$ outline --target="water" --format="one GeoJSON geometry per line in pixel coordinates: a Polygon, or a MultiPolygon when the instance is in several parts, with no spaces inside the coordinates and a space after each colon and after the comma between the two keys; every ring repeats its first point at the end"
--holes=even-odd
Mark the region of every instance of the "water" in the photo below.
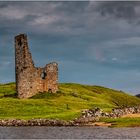
{"type": "Polygon", "coordinates": [[[96,127],[47,127],[41,126],[43,127],[0,127],[0,139],[36,139],[34,138],[43,139],[83,139],[140,139],[140,127],[134,128],[114,128],[96,127]]]}

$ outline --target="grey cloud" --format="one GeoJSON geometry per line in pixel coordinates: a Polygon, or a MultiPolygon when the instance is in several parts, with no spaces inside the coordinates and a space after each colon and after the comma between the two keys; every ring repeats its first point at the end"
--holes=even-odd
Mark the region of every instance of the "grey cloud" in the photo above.
{"type": "Polygon", "coordinates": [[[97,11],[99,11],[102,16],[109,16],[120,19],[125,19],[130,23],[132,23],[139,22],[140,18],[139,19],[140,13],[140,11],[139,11],[135,9],[140,8],[140,2],[138,1],[133,1],[135,2],[129,1],[116,1],[112,2],[110,1],[108,2],[100,2],[102,3],[98,6],[100,7],[97,7],[97,11]]]}
{"type": "MultiPolygon", "coordinates": [[[[33,2],[23,2],[9,3],[6,5],[10,8],[2,8],[1,11],[6,10],[4,9],[9,10],[9,12],[11,16],[6,15],[8,16],[2,15],[4,16],[0,18],[1,23],[5,24],[5,26],[12,27],[10,26],[15,27],[16,32],[16,28],[21,29],[21,31],[25,30],[26,31],[33,32],[37,34],[42,33],[47,34],[49,33],[71,35],[69,36],[76,35],[82,35],[88,34],[86,35],[93,34],[94,31],[95,33],[100,35],[100,38],[102,36],[102,32],[106,32],[107,31],[103,31],[110,27],[112,31],[115,25],[120,24],[118,23],[112,23],[112,26],[108,25],[108,22],[112,19],[104,19],[97,13],[100,13],[99,9],[104,9],[102,8],[104,4],[100,2],[94,2],[91,4],[92,3],[87,1],[85,2],[33,2]],[[15,12],[19,11],[17,17],[15,15],[13,10],[12,12],[12,8],[17,10],[15,12]],[[13,20],[12,21],[12,16],[17,18],[13,20]],[[11,11],[10,7],[12,7],[11,11]],[[10,25],[7,23],[11,23],[10,25]]],[[[107,13],[108,8],[107,4],[103,7],[106,7],[103,13],[107,13]]]]}
{"type": "Polygon", "coordinates": [[[88,6],[90,2],[88,1],[80,1],[82,2],[76,1],[71,1],[67,2],[63,2],[62,1],[61,6],[57,7],[56,10],[60,12],[63,12],[63,14],[65,10],[65,14],[68,16],[74,15],[77,14],[81,14],[85,12],[86,12],[87,8],[87,6],[88,6]]]}
{"type": "Polygon", "coordinates": [[[0,8],[6,8],[7,7],[7,3],[3,2],[0,2],[0,8]]]}

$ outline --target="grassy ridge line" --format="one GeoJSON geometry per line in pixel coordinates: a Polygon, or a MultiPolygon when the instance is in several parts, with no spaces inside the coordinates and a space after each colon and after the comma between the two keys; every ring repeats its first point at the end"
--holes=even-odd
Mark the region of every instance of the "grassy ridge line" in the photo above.
{"type": "Polygon", "coordinates": [[[56,119],[56,118],[60,119],[69,120],[73,119],[78,116],[79,116],[82,109],[86,109],[98,107],[104,110],[105,111],[111,111],[112,108],[119,107],[123,107],[132,106],[140,104],[140,99],[136,97],[127,94],[123,92],[103,87],[97,86],[82,85],[78,84],[70,83],[65,83],[59,84],[59,92],[56,94],[44,93],[36,95],[33,97],[29,99],[25,99],[21,100],[16,98],[15,93],[16,95],[15,84],[16,83],[9,83],[7,84],[0,84],[0,119],[7,118],[27,119],[36,118],[47,118],[56,119]]]}

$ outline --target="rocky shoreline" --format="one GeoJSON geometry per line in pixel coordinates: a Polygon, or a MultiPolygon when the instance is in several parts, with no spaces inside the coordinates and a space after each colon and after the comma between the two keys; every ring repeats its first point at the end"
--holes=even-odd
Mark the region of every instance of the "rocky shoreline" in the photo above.
{"type": "Polygon", "coordinates": [[[2,127],[7,126],[7,127],[10,126],[16,126],[14,127],[23,126],[66,126],[64,127],[73,126],[111,126],[111,124],[102,122],[95,122],[91,121],[87,122],[83,121],[85,122],[81,121],[82,122],[78,121],[71,121],[57,120],[41,119],[33,119],[29,120],[13,119],[8,119],[2,120],[1,118],[0,122],[0,126],[4,126],[2,127]]]}
{"type": "Polygon", "coordinates": [[[0,119],[0,126],[73,126],[73,124],[74,126],[73,121],[56,120],[44,119],[34,119],[28,120],[14,119],[0,119]]]}
{"type": "Polygon", "coordinates": [[[116,118],[124,116],[122,115],[132,114],[136,114],[140,113],[140,104],[139,106],[129,107],[124,108],[120,108],[112,109],[112,111],[110,112],[102,112],[104,111],[99,108],[93,109],[87,109],[82,111],[81,114],[82,112],[81,118],[87,118],[91,117],[94,118],[92,117],[97,118],[103,117],[112,118],[116,118]]]}
{"type": "Polygon", "coordinates": [[[91,109],[82,110],[81,112],[81,116],[70,121],[61,120],[55,119],[56,120],[50,119],[32,119],[28,120],[16,119],[0,119],[0,126],[87,126],[87,125],[91,126],[96,126],[96,123],[94,122],[100,121],[98,120],[102,117],[111,118],[115,118],[122,117],[124,115],[131,114],[135,114],[140,113],[140,106],[134,106],[136,107],[131,107],[120,109],[112,109],[112,112],[108,113],[109,112],[104,112],[100,109],[99,108],[91,109]]]}

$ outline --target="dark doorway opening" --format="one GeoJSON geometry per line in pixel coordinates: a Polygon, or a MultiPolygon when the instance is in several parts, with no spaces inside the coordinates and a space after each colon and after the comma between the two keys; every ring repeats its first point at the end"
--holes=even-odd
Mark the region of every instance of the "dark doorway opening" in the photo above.
{"type": "Polygon", "coordinates": [[[48,92],[51,93],[52,93],[52,89],[49,89],[48,92]]]}

